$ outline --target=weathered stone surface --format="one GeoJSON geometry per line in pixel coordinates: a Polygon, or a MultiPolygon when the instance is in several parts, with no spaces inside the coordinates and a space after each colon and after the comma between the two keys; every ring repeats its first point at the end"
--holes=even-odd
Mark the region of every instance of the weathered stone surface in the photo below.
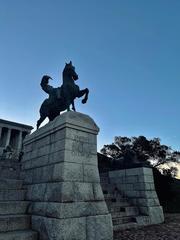
{"type": "Polygon", "coordinates": [[[146,190],[142,191],[139,191],[140,195],[140,197],[153,198],[157,198],[157,194],[155,190],[146,190]]]}
{"type": "Polygon", "coordinates": [[[136,183],[136,185],[134,187],[135,190],[141,190],[139,191],[144,190],[154,190],[155,188],[154,183],[151,183],[144,182],[140,183],[136,183]]]}
{"type": "Polygon", "coordinates": [[[54,166],[52,178],[53,181],[76,181],[83,182],[83,168],[82,164],[65,162],[66,163],[62,163],[56,164],[54,166]]]}
{"type": "Polygon", "coordinates": [[[104,197],[99,183],[95,184],[82,182],[57,182],[55,183],[43,183],[39,184],[29,185],[26,197],[27,200],[38,201],[52,201],[56,202],[83,201],[90,201],[88,200],[95,201],[104,201],[104,197]]]}
{"type": "Polygon", "coordinates": [[[25,214],[27,209],[29,205],[29,202],[27,201],[7,201],[3,202],[0,202],[0,215],[4,215],[8,214],[6,215],[17,214],[25,214]]]}
{"type": "Polygon", "coordinates": [[[8,201],[24,200],[25,198],[25,192],[27,191],[23,190],[18,190],[13,189],[9,190],[0,190],[0,201],[6,201],[10,200],[8,201]]]}
{"type": "Polygon", "coordinates": [[[153,177],[152,175],[139,175],[138,178],[138,182],[154,183],[152,182],[154,182],[153,177]]]}
{"type": "Polygon", "coordinates": [[[112,230],[112,222],[110,216],[106,215],[101,215],[99,216],[94,216],[77,218],[61,219],[46,218],[38,216],[33,216],[32,221],[32,228],[37,231],[40,232],[40,239],[47,239],[51,240],[56,239],[61,240],[103,240],[108,239],[106,240],[111,240],[113,239],[112,230]]]}
{"type": "Polygon", "coordinates": [[[45,182],[64,181],[82,181],[83,183],[83,168],[82,164],[70,163],[65,163],[61,162],[56,164],[40,167],[32,169],[26,171],[25,180],[25,184],[43,183],[45,182]]]}
{"type": "Polygon", "coordinates": [[[61,219],[62,218],[70,218],[79,217],[90,216],[103,215],[108,214],[108,212],[106,204],[104,201],[98,201],[96,202],[79,202],[65,203],[45,202],[40,202],[32,203],[29,212],[35,215],[39,215],[44,216],[57,218],[61,219]]]}
{"type": "Polygon", "coordinates": [[[134,200],[136,201],[134,203],[139,206],[159,206],[160,205],[159,202],[158,198],[139,198],[134,200]]]}
{"type": "Polygon", "coordinates": [[[21,180],[10,179],[4,178],[5,179],[0,179],[0,190],[4,189],[8,190],[6,189],[21,189],[23,181],[21,180]]]}
{"type": "Polygon", "coordinates": [[[0,232],[6,232],[10,231],[19,230],[29,229],[30,227],[30,216],[26,215],[2,215],[4,216],[0,216],[0,232]]]}
{"type": "Polygon", "coordinates": [[[25,139],[25,153],[22,165],[23,171],[22,175],[25,179],[25,185],[28,189],[26,199],[32,201],[29,211],[32,215],[32,227],[39,232],[41,240],[94,240],[112,240],[112,223],[111,216],[108,211],[100,184],[99,174],[97,164],[97,140],[96,136],[99,130],[93,120],[85,115],[77,113],[68,112],[58,117],[53,121],[36,131],[25,139]]]}
{"type": "Polygon", "coordinates": [[[70,150],[65,150],[67,151],[61,150],[54,152],[46,155],[40,156],[36,158],[30,159],[27,160],[22,162],[22,169],[25,170],[41,167],[53,164],[53,163],[57,163],[66,162],[84,164],[93,165],[97,166],[97,154],[98,153],[89,155],[89,157],[86,157],[82,155],[78,155],[74,154],[72,156],[72,151],[70,150]]]}
{"type": "Polygon", "coordinates": [[[102,191],[101,185],[99,183],[95,183],[91,186],[93,186],[94,200],[99,200],[100,201],[104,200],[104,195],[102,191]]]}
{"type": "Polygon", "coordinates": [[[154,206],[152,207],[140,207],[140,211],[144,214],[150,217],[151,224],[158,224],[164,222],[164,216],[163,211],[161,206],[154,206]]]}
{"type": "Polygon", "coordinates": [[[17,180],[19,177],[20,163],[11,159],[6,159],[0,163],[0,177],[1,175],[0,184],[0,240],[37,240],[37,233],[30,231],[31,216],[26,215],[29,203],[28,201],[22,201],[25,199],[26,189],[22,186],[23,180],[17,180]],[[9,174],[11,177],[11,179],[8,178],[9,174]]]}
{"type": "Polygon", "coordinates": [[[112,228],[112,223],[111,219],[110,214],[109,215],[91,216],[87,217],[87,240],[105,240],[103,239],[112,240],[113,238],[113,234],[111,230],[112,228]]]}
{"type": "Polygon", "coordinates": [[[84,182],[87,182],[100,183],[100,179],[98,170],[97,166],[90,165],[86,164],[84,164],[83,167],[84,177],[83,175],[84,179],[83,178],[84,182]]]}
{"type": "Polygon", "coordinates": [[[24,230],[22,231],[15,231],[3,233],[0,233],[0,240],[38,240],[38,233],[34,231],[28,230],[24,230]]]}
{"type": "Polygon", "coordinates": [[[60,219],[50,218],[38,216],[33,216],[32,219],[32,229],[38,231],[39,233],[40,239],[47,240],[86,240],[86,217],[74,218],[60,219]]]}
{"type": "Polygon", "coordinates": [[[1,172],[1,180],[2,178],[11,179],[19,179],[19,176],[20,170],[19,170],[12,168],[5,168],[0,170],[1,172]]]}
{"type": "MultiPolygon", "coordinates": [[[[60,116],[56,117],[57,118],[53,120],[55,121],[50,122],[46,125],[42,127],[30,135],[26,137],[24,143],[25,147],[31,143],[33,143],[39,140],[41,140],[51,134],[51,133],[59,131],[65,128],[74,129],[78,131],[83,132],[89,133],[95,135],[98,133],[99,129],[95,123],[89,116],[79,113],[70,112],[66,112],[60,116]]],[[[64,137],[66,138],[66,134],[64,137]]]]}
{"type": "Polygon", "coordinates": [[[149,216],[145,216],[141,215],[143,216],[138,216],[136,217],[136,221],[139,226],[146,226],[151,224],[151,221],[149,216]]]}
{"type": "Polygon", "coordinates": [[[94,152],[90,154],[88,152],[87,154],[83,152],[81,152],[77,153],[73,152],[73,155],[71,150],[66,150],[64,153],[64,159],[67,163],[68,161],[72,162],[81,163],[90,165],[94,165],[97,166],[97,150],[94,154],[94,152]]]}
{"type": "Polygon", "coordinates": [[[109,172],[110,181],[111,183],[115,183],[119,191],[124,195],[131,199],[131,202],[137,206],[138,206],[141,214],[145,214],[147,216],[143,221],[143,217],[138,219],[140,225],[154,224],[163,222],[164,220],[162,208],[159,203],[159,202],[155,189],[153,175],[152,170],[151,168],[147,168],[141,167],[143,168],[138,168],[128,169],[113,171],[109,172]]]}

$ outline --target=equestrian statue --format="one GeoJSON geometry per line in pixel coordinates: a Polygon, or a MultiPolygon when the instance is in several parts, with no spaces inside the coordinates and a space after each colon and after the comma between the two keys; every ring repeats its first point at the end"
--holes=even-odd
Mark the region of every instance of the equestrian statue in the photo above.
{"type": "Polygon", "coordinates": [[[70,63],[66,63],[63,72],[63,83],[61,87],[55,88],[49,85],[49,79],[53,79],[50,76],[46,75],[43,76],[40,84],[42,88],[49,96],[49,98],[45,99],[40,108],[40,118],[37,122],[37,129],[38,129],[40,125],[45,119],[47,116],[49,119],[49,121],[51,121],[61,113],[59,112],[66,111],[64,110],[70,111],[70,105],[72,105],[72,110],[76,111],[74,101],[76,97],[80,98],[80,97],[84,96],[82,102],[84,105],[87,101],[89,92],[88,88],[86,88],[82,90],[80,90],[79,86],[75,84],[75,81],[78,80],[78,75],[75,71],[75,67],[73,66],[71,60],[70,63]]]}

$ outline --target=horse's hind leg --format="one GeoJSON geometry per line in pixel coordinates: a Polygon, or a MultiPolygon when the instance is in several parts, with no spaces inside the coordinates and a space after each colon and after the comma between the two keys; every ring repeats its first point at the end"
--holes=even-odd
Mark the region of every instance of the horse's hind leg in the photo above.
{"type": "Polygon", "coordinates": [[[53,121],[59,114],[60,116],[60,111],[58,110],[53,109],[55,110],[51,112],[50,111],[48,116],[49,120],[49,121],[53,121]]]}
{"type": "Polygon", "coordinates": [[[36,124],[37,128],[38,129],[42,122],[45,120],[46,116],[45,115],[41,115],[39,120],[37,122],[37,126],[36,124]]]}

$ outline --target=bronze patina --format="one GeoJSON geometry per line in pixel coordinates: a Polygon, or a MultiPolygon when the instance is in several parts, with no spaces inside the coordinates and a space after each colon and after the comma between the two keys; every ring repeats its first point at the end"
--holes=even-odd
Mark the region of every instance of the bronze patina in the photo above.
{"type": "Polygon", "coordinates": [[[50,76],[46,75],[43,76],[40,84],[42,88],[49,96],[49,98],[45,99],[40,108],[40,118],[37,122],[37,129],[38,129],[40,125],[45,119],[47,116],[49,119],[49,121],[51,121],[61,113],[59,112],[66,111],[64,110],[70,111],[70,105],[72,105],[72,110],[76,111],[74,101],[76,97],[79,98],[83,96],[84,96],[82,102],[84,105],[87,101],[89,92],[88,88],[86,88],[82,90],[80,90],[79,86],[75,84],[75,81],[78,80],[78,75],[75,71],[75,67],[73,66],[71,60],[70,63],[66,63],[63,72],[63,83],[61,87],[55,88],[49,85],[49,79],[53,79],[50,76]]]}

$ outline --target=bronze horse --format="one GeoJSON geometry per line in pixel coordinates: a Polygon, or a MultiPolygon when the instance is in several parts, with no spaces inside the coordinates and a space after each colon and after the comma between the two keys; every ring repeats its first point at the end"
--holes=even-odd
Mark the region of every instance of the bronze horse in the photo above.
{"type": "Polygon", "coordinates": [[[89,91],[88,88],[81,90],[80,90],[78,85],[75,84],[75,81],[78,80],[78,75],[75,71],[75,67],[73,66],[71,60],[69,64],[66,63],[65,67],[63,71],[63,83],[61,87],[55,88],[49,85],[49,79],[53,79],[49,76],[45,75],[42,78],[41,82],[41,86],[44,91],[49,94],[49,98],[45,99],[40,108],[40,118],[37,122],[37,129],[38,129],[40,125],[45,119],[47,116],[49,119],[49,121],[51,121],[61,113],[59,112],[66,111],[64,110],[70,111],[70,106],[72,103],[72,110],[76,111],[74,103],[74,99],[77,97],[79,98],[85,95],[84,99],[82,101],[83,104],[87,102],[88,98],[89,91]]]}

